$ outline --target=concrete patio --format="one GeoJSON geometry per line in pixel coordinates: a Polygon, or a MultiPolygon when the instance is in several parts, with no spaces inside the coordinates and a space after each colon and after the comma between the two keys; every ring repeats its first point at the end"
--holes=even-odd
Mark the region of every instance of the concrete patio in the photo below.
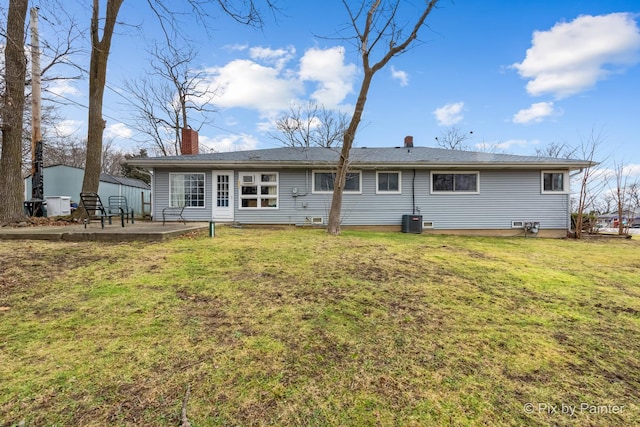
{"type": "Polygon", "coordinates": [[[85,228],[82,223],[58,226],[0,227],[0,240],[29,240],[98,241],[113,242],[136,241],[159,241],[182,235],[199,230],[206,230],[210,227],[208,222],[189,222],[185,225],[181,222],[170,222],[163,226],[161,222],[136,221],[136,224],[125,223],[125,227],[121,227],[119,221],[113,221],[112,225],[106,224],[103,230],[99,221],[93,221],[85,228]]]}

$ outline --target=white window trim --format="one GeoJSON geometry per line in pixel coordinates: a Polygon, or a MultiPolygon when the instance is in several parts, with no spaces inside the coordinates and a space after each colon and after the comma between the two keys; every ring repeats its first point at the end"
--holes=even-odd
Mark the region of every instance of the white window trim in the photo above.
{"type": "Polygon", "coordinates": [[[382,170],[380,171],[376,171],[376,194],[402,194],[402,175],[401,171],[395,171],[397,170],[390,171],[382,170]],[[398,174],[398,191],[383,191],[379,190],[379,178],[378,178],[380,173],[391,174],[395,173],[398,174]]]}
{"type": "Polygon", "coordinates": [[[206,209],[207,193],[207,189],[206,182],[207,180],[206,173],[202,172],[170,172],[169,175],[168,188],[169,198],[167,206],[170,207],[180,207],[171,205],[172,198],[171,181],[171,177],[177,175],[192,175],[194,174],[199,175],[203,175],[203,182],[204,186],[203,189],[204,193],[203,198],[203,206],[185,206],[185,209],[206,209]]]}
{"type": "Polygon", "coordinates": [[[279,183],[279,172],[273,171],[242,171],[238,173],[238,210],[278,210],[280,207],[279,196],[280,192],[279,183]],[[257,186],[258,190],[256,195],[242,195],[243,177],[250,175],[254,176],[253,184],[257,186]],[[275,197],[261,197],[259,190],[261,186],[275,186],[276,188],[276,193],[275,197]],[[275,185],[271,183],[262,183],[260,177],[264,174],[268,174],[272,175],[275,174],[276,178],[275,185]],[[263,199],[276,199],[276,207],[262,207],[260,201],[263,199]],[[257,207],[242,207],[242,201],[246,199],[257,199],[257,207]],[[257,176],[259,179],[255,179],[257,176]]]}
{"type": "MultiPolygon", "coordinates": [[[[335,174],[337,171],[327,170],[312,170],[312,194],[332,194],[334,191],[315,191],[315,175],[318,173],[328,173],[335,174]]],[[[342,191],[345,194],[362,194],[362,171],[358,170],[348,170],[347,173],[357,173],[359,181],[359,191],[347,190],[342,191]]]]}
{"type": "Polygon", "coordinates": [[[430,188],[430,194],[435,195],[463,195],[480,194],[480,172],[471,170],[430,170],[430,180],[429,184],[430,188]],[[477,178],[476,179],[477,186],[476,187],[476,191],[434,191],[433,184],[433,174],[475,174],[477,178]]]}
{"type": "Polygon", "coordinates": [[[570,189],[569,172],[565,170],[541,170],[540,178],[541,194],[570,194],[570,189]],[[544,175],[547,173],[563,174],[563,187],[564,187],[562,191],[553,191],[544,189],[544,175]]]}

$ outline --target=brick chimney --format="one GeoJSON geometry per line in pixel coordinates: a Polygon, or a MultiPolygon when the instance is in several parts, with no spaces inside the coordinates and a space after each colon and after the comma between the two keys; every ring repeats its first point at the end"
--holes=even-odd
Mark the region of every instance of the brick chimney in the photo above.
{"type": "Polygon", "coordinates": [[[413,136],[406,136],[404,139],[404,146],[405,148],[409,148],[413,147],[413,136]]]}
{"type": "Polygon", "coordinates": [[[184,155],[199,154],[198,132],[196,130],[189,128],[182,128],[181,154],[184,155]]]}

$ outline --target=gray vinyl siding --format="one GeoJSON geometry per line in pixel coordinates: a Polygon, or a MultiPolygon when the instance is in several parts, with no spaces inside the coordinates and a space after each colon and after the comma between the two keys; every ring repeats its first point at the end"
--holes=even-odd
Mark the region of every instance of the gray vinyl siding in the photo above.
{"type": "MultiPolygon", "coordinates": [[[[413,169],[401,171],[401,194],[376,194],[376,170],[362,170],[362,194],[343,194],[342,225],[401,225],[403,214],[414,214],[414,196],[416,212],[422,215],[424,221],[432,221],[435,229],[510,229],[512,221],[539,221],[542,229],[567,229],[569,224],[570,194],[541,194],[541,170],[479,170],[480,193],[476,194],[430,194],[430,170],[418,170],[414,173],[413,169]]],[[[309,224],[314,217],[321,217],[325,225],[327,221],[332,198],[332,194],[314,194],[312,190],[312,174],[314,169],[285,170],[265,169],[256,172],[278,172],[278,209],[239,209],[238,172],[247,170],[240,168],[234,172],[233,186],[234,196],[234,221],[248,224],[309,224]]],[[[190,169],[179,172],[205,172],[205,208],[186,208],[184,215],[190,221],[209,221],[212,217],[212,170],[190,169]]],[[[154,180],[155,192],[153,200],[156,220],[162,220],[161,211],[169,202],[169,171],[156,169],[154,180]]]]}
{"type": "MultiPolygon", "coordinates": [[[[564,229],[568,227],[570,194],[541,194],[541,175],[540,170],[518,171],[482,170],[479,177],[480,187],[479,194],[458,195],[444,194],[431,194],[423,195],[421,191],[418,205],[425,221],[433,221],[435,229],[503,229],[511,227],[511,222],[515,220],[530,221],[539,221],[541,228],[554,229],[564,229]]],[[[429,176],[419,182],[429,184],[429,176]]]]}
{"type": "MultiPolygon", "coordinates": [[[[154,221],[162,221],[162,210],[169,205],[169,173],[205,173],[205,207],[185,207],[183,214],[184,218],[188,221],[210,221],[212,217],[212,209],[211,211],[212,201],[211,191],[212,183],[212,175],[211,170],[199,169],[192,169],[175,171],[159,169],[155,169],[154,174],[153,216],[154,221]]],[[[172,217],[167,220],[177,220],[180,218],[172,217]]]]}
{"type": "MultiPolygon", "coordinates": [[[[332,194],[320,194],[312,192],[312,170],[287,170],[279,172],[279,209],[249,209],[235,210],[235,220],[242,223],[265,224],[287,224],[302,225],[310,223],[312,218],[321,217],[325,225],[327,221],[332,199],[332,194]],[[297,196],[292,195],[295,187],[297,196]]],[[[362,194],[356,194],[344,193],[342,215],[344,225],[401,225],[401,212],[411,214],[411,194],[409,190],[405,191],[405,177],[402,181],[402,194],[392,194],[388,195],[376,194],[376,171],[362,171],[362,194]]],[[[238,200],[236,187],[236,201],[238,200]]]]}
{"type": "Polygon", "coordinates": [[[272,208],[254,209],[250,208],[238,209],[240,202],[240,191],[238,183],[239,177],[239,172],[249,172],[245,169],[239,169],[235,172],[234,199],[235,211],[234,213],[235,221],[242,223],[261,224],[295,224],[296,212],[295,200],[291,196],[293,187],[298,187],[300,192],[304,191],[304,173],[300,174],[296,172],[292,173],[288,171],[284,172],[276,169],[261,169],[250,172],[278,172],[278,208],[272,208]]]}

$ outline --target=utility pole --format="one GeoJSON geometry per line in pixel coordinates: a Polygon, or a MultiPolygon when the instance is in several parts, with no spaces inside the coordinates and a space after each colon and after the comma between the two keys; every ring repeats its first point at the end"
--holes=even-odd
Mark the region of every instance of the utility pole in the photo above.
{"type": "Polygon", "coordinates": [[[44,192],[43,181],[43,154],[41,124],[41,81],[40,56],[38,26],[38,7],[32,7],[30,11],[31,41],[32,71],[32,102],[32,137],[31,141],[32,161],[31,175],[32,177],[32,194],[31,203],[29,207],[30,215],[35,216],[44,216],[45,213],[43,203],[44,192]]]}

